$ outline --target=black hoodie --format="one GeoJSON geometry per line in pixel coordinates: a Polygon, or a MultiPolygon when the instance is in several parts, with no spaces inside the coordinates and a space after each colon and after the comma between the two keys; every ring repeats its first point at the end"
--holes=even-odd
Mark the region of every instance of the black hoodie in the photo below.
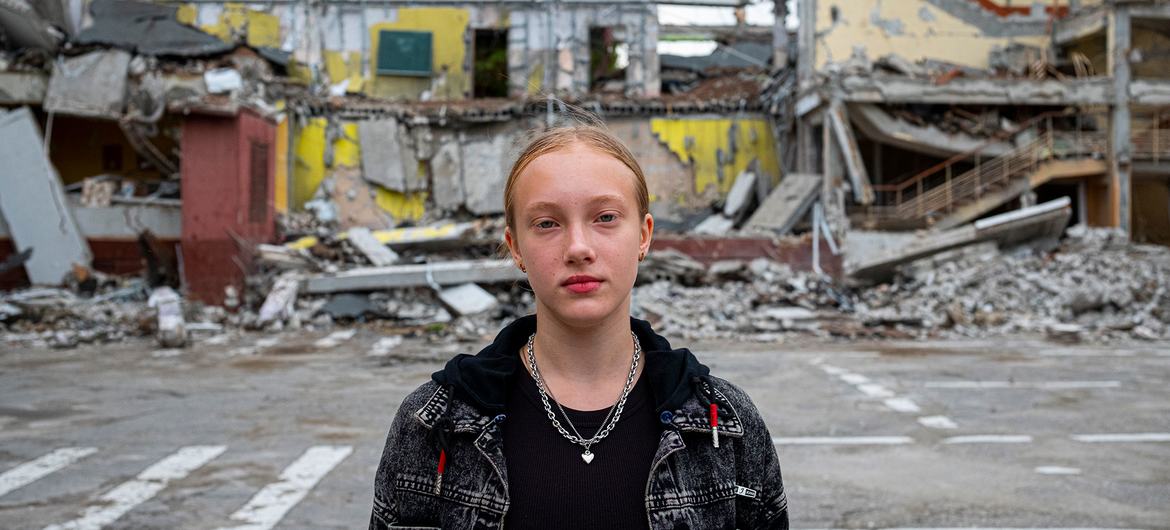
{"type": "MultiPolygon", "coordinates": [[[[487,414],[504,413],[507,391],[517,375],[525,372],[518,353],[536,329],[537,323],[535,314],[518,319],[501,330],[492,343],[475,355],[461,354],[451,359],[443,369],[434,373],[431,377],[437,384],[453,386],[457,396],[487,414]]],[[[668,341],[654,332],[648,322],[630,317],[631,328],[642,344],[645,363],[642,375],[650,387],[657,412],[672,410],[680,406],[694,391],[692,384],[697,380],[705,380],[709,374],[709,368],[701,363],[688,349],[672,349],[668,341]]]]}

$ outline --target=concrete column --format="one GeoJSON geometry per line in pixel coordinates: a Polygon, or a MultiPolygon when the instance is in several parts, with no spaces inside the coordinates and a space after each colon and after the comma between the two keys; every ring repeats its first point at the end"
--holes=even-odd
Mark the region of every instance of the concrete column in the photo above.
{"type": "Polygon", "coordinates": [[[797,4],[797,11],[799,18],[797,41],[797,58],[798,90],[804,88],[809,81],[810,83],[815,66],[816,0],[795,0],[797,4]]]}
{"type": "Polygon", "coordinates": [[[787,4],[787,0],[773,0],[774,5],[773,10],[775,18],[773,29],[773,69],[778,70],[782,69],[788,64],[788,35],[785,23],[788,13],[787,4]]]}
{"type": "Polygon", "coordinates": [[[1108,48],[1107,57],[1113,81],[1114,98],[1111,106],[1109,175],[1112,224],[1121,229],[1131,236],[1131,131],[1130,92],[1131,70],[1129,60],[1129,54],[1131,47],[1131,18],[1127,6],[1115,5],[1110,16],[1108,31],[1108,48]]]}
{"type": "Polygon", "coordinates": [[[833,137],[834,133],[828,115],[823,117],[821,146],[823,154],[821,171],[823,176],[822,184],[821,203],[825,219],[834,235],[839,241],[849,227],[845,204],[846,187],[845,178],[845,163],[842,151],[833,137]]]}
{"type": "MultiPolygon", "coordinates": [[[[811,85],[814,71],[815,50],[816,0],[795,0],[799,22],[797,33],[797,81],[795,89],[798,95],[811,85]]],[[[800,172],[816,172],[819,168],[815,168],[816,146],[815,130],[810,121],[815,113],[809,113],[797,120],[796,128],[797,140],[797,167],[800,172]]]]}

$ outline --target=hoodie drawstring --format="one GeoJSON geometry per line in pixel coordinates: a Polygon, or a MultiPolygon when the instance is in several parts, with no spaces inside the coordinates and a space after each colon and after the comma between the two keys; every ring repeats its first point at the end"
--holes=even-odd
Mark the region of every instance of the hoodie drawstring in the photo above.
{"type": "Polygon", "coordinates": [[[710,421],[712,436],[712,441],[715,448],[719,448],[718,425],[718,405],[714,402],[710,404],[710,421]]]}
{"type": "Polygon", "coordinates": [[[445,449],[449,446],[450,439],[454,426],[452,421],[448,416],[451,407],[447,406],[443,411],[428,436],[433,436],[435,441],[440,449],[437,468],[437,474],[433,493],[437,496],[441,493],[442,481],[446,468],[447,456],[445,449]]]}
{"type": "Polygon", "coordinates": [[[692,377],[692,384],[702,391],[701,394],[705,399],[709,405],[709,424],[711,428],[713,447],[719,448],[718,423],[718,404],[710,384],[708,380],[699,376],[692,377]]]}
{"type": "Polygon", "coordinates": [[[434,492],[436,496],[440,495],[443,477],[445,470],[447,457],[445,449],[440,449],[440,451],[434,492]]]}

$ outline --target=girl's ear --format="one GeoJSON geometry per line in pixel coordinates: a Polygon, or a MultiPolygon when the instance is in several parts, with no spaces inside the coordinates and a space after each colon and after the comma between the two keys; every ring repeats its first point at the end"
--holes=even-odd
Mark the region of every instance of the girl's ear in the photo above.
{"type": "Polygon", "coordinates": [[[508,248],[510,254],[517,267],[523,268],[523,264],[522,257],[519,251],[517,242],[512,232],[511,227],[505,227],[504,240],[508,248]]]}
{"type": "Polygon", "coordinates": [[[641,229],[639,251],[643,256],[647,254],[652,240],[654,224],[653,216],[648,212],[644,217],[641,224],[641,229]]]}

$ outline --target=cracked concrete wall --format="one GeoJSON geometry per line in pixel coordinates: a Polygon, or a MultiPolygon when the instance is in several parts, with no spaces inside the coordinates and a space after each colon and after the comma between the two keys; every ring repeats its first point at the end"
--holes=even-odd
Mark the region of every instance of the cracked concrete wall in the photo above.
{"type": "Polygon", "coordinates": [[[508,42],[509,92],[514,96],[554,93],[560,95],[582,95],[590,90],[589,31],[591,27],[613,27],[618,41],[628,44],[629,50],[625,92],[628,96],[654,97],[660,94],[659,61],[657,53],[658,23],[653,5],[619,3],[602,7],[587,6],[577,7],[553,5],[536,9],[517,9],[511,13],[508,42]]]}
{"type": "MultiPolygon", "coordinates": [[[[469,98],[472,85],[471,30],[492,28],[508,29],[509,92],[513,97],[546,93],[577,96],[589,91],[589,27],[614,27],[619,40],[629,45],[626,91],[627,96],[657,97],[660,92],[659,63],[657,52],[658,26],[656,6],[639,2],[618,2],[601,5],[563,5],[554,3],[513,7],[470,2],[443,7],[395,7],[353,4],[320,4],[311,9],[301,5],[272,6],[260,1],[237,4],[192,3],[179,14],[186,23],[213,28],[227,38],[238,32],[250,39],[263,37],[264,42],[294,52],[294,59],[328,73],[332,84],[350,80],[346,92],[415,99],[425,94],[432,99],[462,99],[469,98]],[[434,76],[426,78],[374,75],[378,29],[403,29],[434,32],[434,76]],[[251,13],[267,22],[253,30],[235,11],[251,13]]],[[[305,81],[312,79],[311,69],[294,67],[293,77],[305,81]]]]}
{"type": "MultiPolygon", "coordinates": [[[[988,68],[990,51],[1015,43],[1045,47],[1049,39],[1046,33],[1047,17],[1011,15],[1001,16],[967,0],[817,0],[815,60],[816,69],[824,71],[829,64],[843,62],[855,54],[863,54],[870,60],[889,54],[897,54],[911,61],[928,58],[947,61],[975,68],[988,68]]],[[[1018,8],[1024,3],[1005,0],[991,0],[993,4],[1018,8]]],[[[1029,11],[1040,11],[1047,5],[1067,6],[1071,0],[1058,0],[1029,11]]],[[[1102,0],[1082,0],[1081,5],[1098,3],[1102,0]]]]}
{"type": "MultiPolygon", "coordinates": [[[[616,117],[605,120],[611,131],[628,146],[643,168],[651,198],[651,210],[662,228],[686,228],[711,214],[711,204],[725,196],[733,181],[752,161],[758,159],[761,172],[774,184],[781,175],[770,124],[765,116],[750,114],[735,120],[714,116],[695,116],[668,118],[636,117],[616,117]]],[[[527,120],[514,120],[502,123],[461,127],[410,126],[411,143],[402,152],[418,165],[420,181],[426,188],[405,193],[392,191],[372,182],[365,182],[374,196],[374,203],[396,221],[418,220],[431,211],[450,212],[464,208],[479,215],[501,212],[503,183],[527,132],[541,128],[542,117],[527,120]]],[[[298,210],[311,198],[326,177],[341,167],[361,168],[362,149],[376,148],[386,139],[363,135],[358,121],[339,120],[332,124],[325,118],[311,118],[294,130],[292,155],[295,159],[291,207],[298,210]]]]}

